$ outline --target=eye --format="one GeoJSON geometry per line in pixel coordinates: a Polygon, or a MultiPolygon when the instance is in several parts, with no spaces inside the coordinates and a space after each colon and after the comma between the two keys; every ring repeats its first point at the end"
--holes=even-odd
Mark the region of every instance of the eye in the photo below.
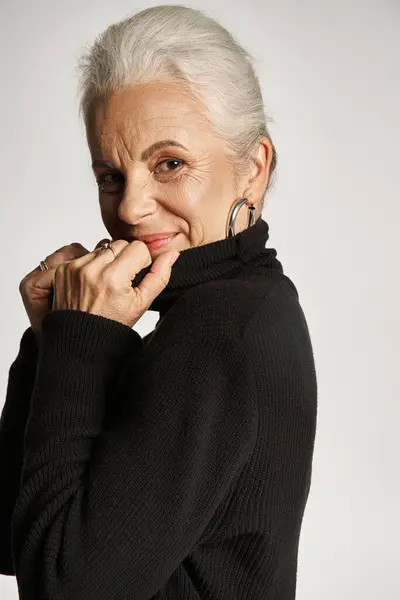
{"type": "MultiPolygon", "coordinates": [[[[100,175],[97,179],[97,184],[100,192],[111,194],[116,193],[120,193],[122,190],[124,182],[124,177],[119,173],[106,172],[100,175]]],[[[161,169],[161,172],[166,173],[178,170],[180,166],[185,164],[185,161],[178,159],[167,159],[158,163],[157,167],[164,164],[171,164],[173,163],[178,164],[177,168],[167,169],[168,170],[161,169]]]]}
{"type": "MultiPolygon", "coordinates": [[[[162,161],[159,163],[158,163],[157,167],[163,164],[174,163],[181,163],[182,165],[185,164],[183,160],[175,159],[169,159],[162,161]]],[[[166,171],[162,169],[161,170],[162,172],[166,172],[171,171],[171,169],[167,169],[166,171]]],[[[176,171],[178,169],[174,168],[176,169],[172,169],[172,171],[176,171]]]]}
{"type": "Polygon", "coordinates": [[[121,174],[115,173],[104,173],[97,178],[97,184],[101,192],[110,193],[114,193],[122,191],[120,190],[121,179],[123,183],[124,178],[121,174]],[[112,179],[113,177],[120,178],[116,180],[112,179]],[[112,178],[110,179],[105,179],[107,178],[112,178]]]}

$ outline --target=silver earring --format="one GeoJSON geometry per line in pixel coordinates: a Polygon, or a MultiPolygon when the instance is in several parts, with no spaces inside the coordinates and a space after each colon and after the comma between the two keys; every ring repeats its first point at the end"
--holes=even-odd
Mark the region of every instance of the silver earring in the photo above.
{"type": "MultiPolygon", "coordinates": [[[[248,198],[245,197],[240,199],[235,203],[231,209],[227,224],[226,236],[227,238],[235,236],[235,224],[237,216],[242,205],[248,202],[248,198]]],[[[255,223],[256,219],[256,209],[254,205],[249,205],[249,218],[247,227],[251,227],[255,223]]]]}

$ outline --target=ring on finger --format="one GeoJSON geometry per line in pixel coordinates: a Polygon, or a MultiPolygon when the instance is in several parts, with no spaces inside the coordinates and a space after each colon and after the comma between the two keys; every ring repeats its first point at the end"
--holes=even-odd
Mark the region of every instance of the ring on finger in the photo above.
{"type": "Polygon", "coordinates": [[[113,253],[115,258],[118,256],[115,250],[109,241],[106,241],[101,243],[100,248],[101,251],[109,249],[112,250],[113,253]]]}

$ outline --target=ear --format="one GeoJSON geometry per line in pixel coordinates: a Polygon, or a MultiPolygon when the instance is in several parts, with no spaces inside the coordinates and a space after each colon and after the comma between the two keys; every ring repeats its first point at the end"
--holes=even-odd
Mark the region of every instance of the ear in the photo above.
{"type": "Polygon", "coordinates": [[[263,137],[260,141],[256,157],[254,159],[254,165],[252,168],[248,179],[246,188],[242,195],[244,197],[251,197],[253,203],[260,206],[263,195],[268,184],[273,153],[272,143],[267,137],[263,137]]]}

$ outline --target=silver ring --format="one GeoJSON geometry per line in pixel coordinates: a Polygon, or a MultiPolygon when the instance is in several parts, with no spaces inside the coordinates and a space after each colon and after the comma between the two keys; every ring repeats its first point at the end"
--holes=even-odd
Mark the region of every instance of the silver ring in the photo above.
{"type": "Polygon", "coordinates": [[[46,260],[42,260],[44,261],[40,261],[40,270],[42,271],[49,270],[49,268],[46,262],[46,260]]]}
{"type": "Polygon", "coordinates": [[[115,258],[118,256],[115,250],[112,246],[110,242],[108,241],[104,241],[100,246],[101,250],[105,250],[108,249],[112,250],[113,253],[115,258]]]}

